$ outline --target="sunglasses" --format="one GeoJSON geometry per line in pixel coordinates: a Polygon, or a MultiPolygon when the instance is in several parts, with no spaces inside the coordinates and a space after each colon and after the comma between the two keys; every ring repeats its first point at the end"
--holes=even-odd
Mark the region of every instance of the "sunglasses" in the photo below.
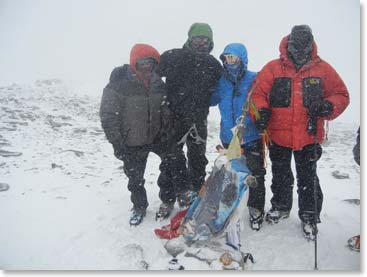
{"type": "Polygon", "coordinates": [[[231,54],[227,54],[223,55],[224,58],[223,59],[224,63],[231,65],[234,64],[239,64],[240,62],[240,58],[238,56],[231,54]]]}

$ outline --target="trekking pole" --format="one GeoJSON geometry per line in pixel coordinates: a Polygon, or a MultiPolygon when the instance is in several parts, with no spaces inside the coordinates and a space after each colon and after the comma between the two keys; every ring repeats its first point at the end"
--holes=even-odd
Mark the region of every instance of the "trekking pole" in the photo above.
{"type": "Polygon", "coordinates": [[[307,130],[308,133],[313,135],[313,142],[314,152],[313,163],[312,168],[314,172],[313,177],[313,183],[314,205],[314,222],[316,230],[314,244],[314,270],[318,270],[317,261],[317,232],[318,234],[317,225],[317,216],[318,212],[317,205],[317,171],[316,173],[317,152],[316,148],[317,142],[317,117],[313,116],[312,115],[309,119],[308,123],[307,130]]]}
{"type": "Polygon", "coordinates": [[[316,231],[314,243],[314,270],[318,270],[317,261],[317,236],[318,232],[317,225],[317,216],[318,212],[317,205],[317,177],[316,172],[317,152],[316,148],[317,142],[316,133],[315,131],[314,138],[314,162],[313,166],[314,170],[314,212],[314,220],[316,231]]]}

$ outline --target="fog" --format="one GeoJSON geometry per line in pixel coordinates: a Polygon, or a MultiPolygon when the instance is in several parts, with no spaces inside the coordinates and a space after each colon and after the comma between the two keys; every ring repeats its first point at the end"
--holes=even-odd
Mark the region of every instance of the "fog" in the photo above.
{"type": "Polygon", "coordinates": [[[212,0],[191,0],[179,1],[159,0],[107,1],[80,0],[76,1],[66,0],[59,1],[35,0],[0,0],[0,32],[1,36],[0,53],[0,86],[9,85],[13,83],[31,83],[37,79],[54,78],[77,81],[87,85],[91,94],[100,94],[108,79],[111,70],[116,66],[128,63],[130,49],[136,42],[144,42],[152,45],[162,52],[168,49],[181,47],[187,38],[187,31],[193,22],[208,22],[214,31],[214,49],[212,53],[217,58],[225,46],[231,42],[240,42],[246,45],[249,55],[249,70],[258,71],[269,61],[279,56],[279,44],[282,38],[289,33],[293,25],[308,24],[312,28],[320,57],[330,63],[338,72],[348,87],[351,97],[351,104],[338,120],[360,123],[360,2],[355,0],[259,0],[255,1],[243,0],[216,1],[212,0]]]}

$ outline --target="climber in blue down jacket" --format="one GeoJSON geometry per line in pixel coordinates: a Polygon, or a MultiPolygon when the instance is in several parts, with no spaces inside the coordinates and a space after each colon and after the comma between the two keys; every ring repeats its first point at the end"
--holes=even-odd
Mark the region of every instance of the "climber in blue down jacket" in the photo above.
{"type": "MultiPolygon", "coordinates": [[[[233,136],[232,129],[237,123],[241,115],[243,105],[244,105],[251,86],[256,76],[256,72],[252,72],[247,69],[248,62],[247,49],[242,43],[232,43],[226,46],[220,58],[223,64],[223,72],[216,89],[211,98],[211,106],[219,105],[220,115],[221,113],[220,136],[224,148],[228,148],[233,136]]],[[[245,119],[244,138],[242,147],[247,160],[247,164],[252,173],[256,178],[258,186],[249,188],[249,199],[247,204],[249,208],[250,218],[250,225],[253,230],[260,230],[263,220],[264,215],[265,193],[264,178],[266,171],[264,167],[263,145],[260,131],[252,121],[248,114],[245,119]]]]}

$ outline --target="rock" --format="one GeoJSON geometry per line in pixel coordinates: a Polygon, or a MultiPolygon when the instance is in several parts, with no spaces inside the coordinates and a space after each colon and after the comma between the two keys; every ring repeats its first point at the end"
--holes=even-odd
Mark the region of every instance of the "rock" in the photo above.
{"type": "Polygon", "coordinates": [[[70,123],[64,122],[57,122],[54,120],[54,116],[50,115],[49,114],[46,118],[46,119],[45,123],[51,126],[52,129],[57,130],[58,130],[58,128],[65,126],[74,126],[70,123]]]}
{"type": "Polygon", "coordinates": [[[168,253],[174,257],[185,251],[186,245],[184,240],[180,237],[174,239],[168,240],[164,246],[168,253]]]}
{"type": "Polygon", "coordinates": [[[110,181],[108,180],[104,182],[100,185],[105,187],[109,185],[110,185],[110,181]]]}
{"type": "Polygon", "coordinates": [[[332,172],[332,176],[336,178],[337,179],[347,179],[351,178],[348,176],[350,175],[346,173],[342,173],[338,170],[336,170],[332,172]]]}
{"type": "Polygon", "coordinates": [[[11,144],[9,142],[5,141],[0,141],[0,147],[7,146],[11,146],[11,144]]]}
{"type": "Polygon", "coordinates": [[[20,152],[12,152],[4,150],[0,150],[0,156],[5,157],[15,157],[20,156],[23,154],[20,152]]]}
{"type": "Polygon", "coordinates": [[[61,151],[61,153],[66,152],[73,152],[77,157],[81,157],[85,154],[83,153],[85,152],[76,150],[70,149],[69,150],[65,150],[61,151]]]}
{"type": "Polygon", "coordinates": [[[348,203],[351,204],[360,205],[360,199],[344,199],[343,201],[348,203]]]}
{"type": "Polygon", "coordinates": [[[51,166],[53,169],[57,168],[61,168],[62,170],[63,166],[59,165],[55,164],[57,163],[52,163],[51,166]]]}
{"type": "Polygon", "coordinates": [[[87,128],[74,128],[73,131],[73,133],[78,134],[83,134],[87,133],[88,129],[87,131],[87,128]]]}
{"type": "Polygon", "coordinates": [[[8,184],[4,183],[0,183],[0,192],[9,190],[10,186],[8,184]]]}

